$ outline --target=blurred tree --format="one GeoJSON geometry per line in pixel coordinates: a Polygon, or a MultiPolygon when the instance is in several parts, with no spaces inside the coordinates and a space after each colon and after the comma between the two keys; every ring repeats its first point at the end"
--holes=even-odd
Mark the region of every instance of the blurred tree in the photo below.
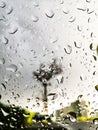
{"type": "Polygon", "coordinates": [[[48,106],[47,105],[47,87],[50,80],[53,76],[54,75],[60,74],[62,71],[62,66],[59,64],[57,64],[57,60],[55,58],[52,63],[48,66],[48,69],[45,69],[45,65],[43,64],[40,65],[39,69],[33,72],[33,74],[37,80],[41,82],[44,89],[44,97],[43,95],[44,107],[45,111],[47,111],[48,106]]]}

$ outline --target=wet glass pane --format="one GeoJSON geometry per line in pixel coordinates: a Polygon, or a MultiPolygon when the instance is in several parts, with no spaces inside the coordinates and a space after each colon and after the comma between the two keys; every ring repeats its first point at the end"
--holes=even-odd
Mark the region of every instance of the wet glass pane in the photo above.
{"type": "MultiPolygon", "coordinates": [[[[36,125],[37,119],[38,117],[38,123],[40,119],[43,126],[43,119],[45,123],[48,122],[54,122],[66,129],[89,130],[98,129],[98,61],[98,1],[96,0],[29,0],[0,0],[0,129],[7,128],[5,127],[22,129],[26,126],[34,124],[36,125]],[[86,124],[83,125],[77,124],[81,122],[86,124]],[[48,119],[47,114],[49,117],[49,121],[48,119]],[[41,117],[39,118],[39,113],[41,117]]],[[[53,127],[51,123],[51,125],[51,130],[53,127]]]]}

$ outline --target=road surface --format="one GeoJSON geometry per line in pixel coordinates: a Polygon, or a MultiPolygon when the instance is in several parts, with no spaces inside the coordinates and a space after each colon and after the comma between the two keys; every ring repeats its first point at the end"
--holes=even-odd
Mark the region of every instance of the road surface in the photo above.
{"type": "MultiPolygon", "coordinates": [[[[76,122],[72,123],[72,122],[68,124],[53,124],[44,126],[40,125],[33,125],[32,127],[26,128],[22,128],[22,129],[23,130],[98,130],[98,124],[94,124],[89,122],[76,122]]],[[[9,128],[6,127],[4,128],[5,127],[1,128],[0,126],[0,130],[21,130],[21,129],[9,128]]]]}

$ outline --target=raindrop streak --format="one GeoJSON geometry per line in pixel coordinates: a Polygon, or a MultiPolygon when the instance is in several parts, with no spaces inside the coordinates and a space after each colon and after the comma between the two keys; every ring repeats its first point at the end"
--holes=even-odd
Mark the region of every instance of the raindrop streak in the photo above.
{"type": "Polygon", "coordinates": [[[34,21],[32,22],[36,22],[40,19],[36,16],[32,16],[32,18],[30,18],[34,21]]]}
{"type": "Polygon", "coordinates": [[[2,1],[1,3],[0,1],[0,7],[3,8],[6,6],[6,3],[2,1]]]}
{"type": "Polygon", "coordinates": [[[54,16],[54,12],[51,10],[47,10],[46,9],[45,14],[48,18],[52,18],[54,16]]]}
{"type": "Polygon", "coordinates": [[[6,68],[7,71],[16,72],[18,68],[17,67],[16,65],[12,64],[10,65],[6,68]]]}
{"type": "Polygon", "coordinates": [[[71,54],[72,50],[72,47],[69,45],[68,44],[66,48],[64,48],[64,50],[67,54],[71,54]]]}
{"type": "Polygon", "coordinates": [[[5,59],[3,58],[1,58],[0,61],[0,65],[3,65],[5,63],[5,59]]]}

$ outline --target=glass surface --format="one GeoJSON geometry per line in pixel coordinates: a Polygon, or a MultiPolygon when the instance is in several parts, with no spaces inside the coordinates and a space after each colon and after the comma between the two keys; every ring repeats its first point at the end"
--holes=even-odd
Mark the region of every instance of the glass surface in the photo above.
{"type": "MultiPolygon", "coordinates": [[[[4,104],[11,105],[20,106],[24,109],[28,109],[31,111],[48,114],[58,113],[55,111],[63,109],[63,111],[60,115],[60,117],[68,112],[71,107],[66,110],[65,109],[70,106],[70,104],[78,100],[80,101],[79,108],[81,116],[88,118],[89,116],[98,117],[98,28],[98,0],[0,0],[0,102],[4,104]]],[[[98,129],[96,126],[96,130],[98,129]]],[[[77,129],[79,130],[83,128],[77,129]]]]}

